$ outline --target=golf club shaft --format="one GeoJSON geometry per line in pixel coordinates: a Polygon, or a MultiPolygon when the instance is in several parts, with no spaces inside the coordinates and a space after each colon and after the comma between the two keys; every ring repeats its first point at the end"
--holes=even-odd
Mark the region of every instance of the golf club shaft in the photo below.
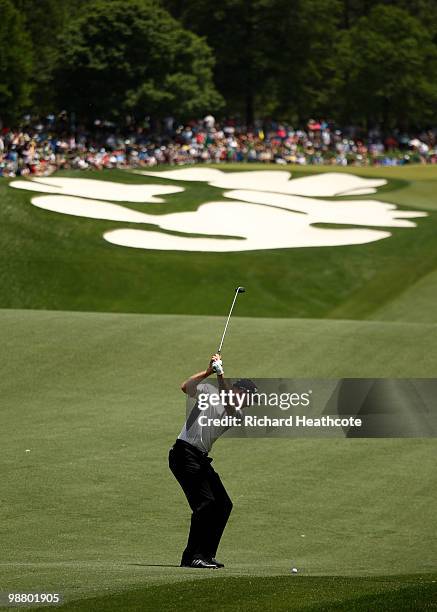
{"type": "Polygon", "coordinates": [[[229,322],[239,291],[239,288],[237,288],[235,293],[229,313],[226,322],[223,333],[217,353],[221,354],[221,352],[224,340],[229,322]]]}

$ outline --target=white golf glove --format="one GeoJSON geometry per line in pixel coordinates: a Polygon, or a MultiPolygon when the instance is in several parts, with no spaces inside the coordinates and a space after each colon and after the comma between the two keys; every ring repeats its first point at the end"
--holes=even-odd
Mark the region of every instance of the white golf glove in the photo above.
{"type": "Polygon", "coordinates": [[[224,373],[223,363],[221,359],[217,359],[212,362],[212,367],[211,365],[213,372],[214,372],[219,375],[223,375],[224,373]]]}

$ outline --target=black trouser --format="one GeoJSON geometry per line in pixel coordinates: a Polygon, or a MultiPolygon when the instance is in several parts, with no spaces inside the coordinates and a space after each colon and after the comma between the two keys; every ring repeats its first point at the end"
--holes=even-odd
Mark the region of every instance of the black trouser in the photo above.
{"type": "Polygon", "coordinates": [[[171,470],[181,486],[192,510],[191,525],[187,545],[182,557],[182,561],[189,561],[196,557],[211,558],[215,556],[221,537],[232,508],[232,503],[218,475],[211,466],[212,459],[190,444],[178,439],[169,452],[169,465],[171,470]]]}

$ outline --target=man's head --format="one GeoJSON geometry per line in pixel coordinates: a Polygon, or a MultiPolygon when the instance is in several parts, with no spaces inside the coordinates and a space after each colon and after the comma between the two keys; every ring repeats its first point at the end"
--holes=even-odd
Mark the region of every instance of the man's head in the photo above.
{"type": "Polygon", "coordinates": [[[232,388],[233,392],[239,397],[245,397],[246,399],[245,405],[249,405],[250,398],[253,394],[259,392],[254,382],[249,379],[239,379],[233,383],[232,388]]]}

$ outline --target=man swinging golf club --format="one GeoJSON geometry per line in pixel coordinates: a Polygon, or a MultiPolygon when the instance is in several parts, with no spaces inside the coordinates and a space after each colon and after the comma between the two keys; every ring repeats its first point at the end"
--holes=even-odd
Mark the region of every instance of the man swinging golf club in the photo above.
{"type": "MultiPolygon", "coordinates": [[[[183,392],[195,399],[201,395],[206,404],[199,408],[199,401],[195,404],[174,445],[169,451],[169,466],[182,488],[192,510],[191,525],[187,545],[182,555],[181,566],[203,569],[213,569],[224,567],[215,557],[220,540],[232,509],[232,503],[218,475],[211,465],[212,459],[208,455],[213,443],[227,428],[226,426],[200,425],[198,418],[200,414],[210,418],[220,419],[226,414],[235,414],[235,409],[231,402],[220,403],[209,400],[210,396],[218,394],[217,388],[211,384],[201,382],[216,372],[219,390],[229,393],[229,388],[224,378],[224,371],[220,353],[230,316],[237,296],[243,288],[238,287],[229,314],[218,352],[212,356],[208,366],[205,370],[193,375],[182,384],[181,388],[183,392]]],[[[231,386],[236,398],[256,392],[256,387],[252,381],[241,379],[231,386]]]]}

